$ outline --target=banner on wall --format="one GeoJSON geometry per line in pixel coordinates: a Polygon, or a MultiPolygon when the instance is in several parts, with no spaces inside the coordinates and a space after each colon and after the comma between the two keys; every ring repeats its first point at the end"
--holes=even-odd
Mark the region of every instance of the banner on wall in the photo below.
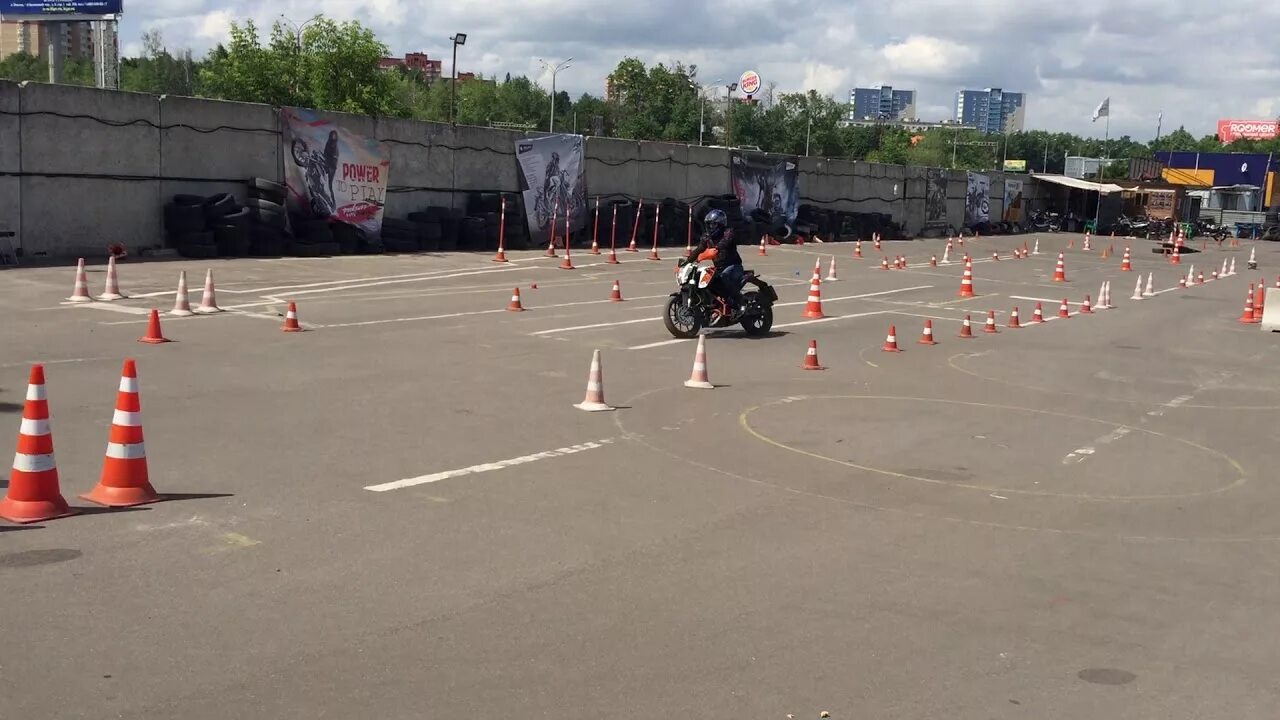
{"type": "Polygon", "coordinates": [[[375,139],[348,130],[310,110],[294,108],[282,108],[283,129],[282,142],[285,149],[284,178],[288,190],[287,203],[290,214],[354,225],[372,239],[380,236],[390,164],[389,148],[375,139]]]}
{"type": "Polygon", "coordinates": [[[967,188],[965,210],[965,226],[972,227],[989,221],[990,200],[989,195],[990,184],[988,176],[976,173],[971,172],[967,173],[967,188]]]}
{"type": "Polygon", "coordinates": [[[932,168],[927,171],[925,197],[925,225],[945,225],[947,212],[947,175],[944,169],[932,168]]]}
{"type": "Polygon", "coordinates": [[[1006,179],[1004,186],[1004,204],[1003,221],[1008,222],[1021,222],[1023,215],[1023,204],[1022,199],[1023,181],[1019,180],[1006,179]]]}
{"type": "Polygon", "coordinates": [[[749,217],[752,212],[758,209],[764,210],[772,217],[784,214],[789,225],[795,223],[799,202],[799,175],[798,166],[794,158],[770,156],[763,154],[732,152],[730,156],[730,176],[734,192],[739,201],[744,218],[749,217]]]}
{"type": "Polygon", "coordinates": [[[549,243],[551,222],[554,214],[557,237],[563,237],[567,210],[571,233],[586,228],[588,214],[583,135],[563,134],[516,140],[515,145],[520,181],[531,240],[536,242],[549,243]]]}

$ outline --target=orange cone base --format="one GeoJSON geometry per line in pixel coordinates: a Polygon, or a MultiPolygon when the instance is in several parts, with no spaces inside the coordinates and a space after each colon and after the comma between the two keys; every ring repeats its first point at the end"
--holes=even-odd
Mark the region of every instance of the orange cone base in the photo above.
{"type": "Polygon", "coordinates": [[[152,344],[159,344],[171,342],[171,340],[167,338],[163,337],[143,337],[138,339],[138,342],[152,344]]]}
{"type": "MultiPolygon", "coordinates": [[[[283,332],[304,332],[304,328],[297,326],[286,326],[281,328],[283,332]]],[[[141,340],[145,342],[147,340],[141,340]]],[[[167,342],[167,340],[164,341],[167,342]]]]}
{"type": "Polygon", "coordinates": [[[566,256],[565,258],[559,267],[559,269],[568,270],[572,270],[576,269],[572,263],[570,257],[566,256]]]}
{"type": "Polygon", "coordinates": [[[0,502],[0,518],[19,524],[27,524],[71,516],[77,514],[76,510],[70,508],[64,499],[59,498],[48,500],[32,500],[28,501],[6,498],[0,502]]]}
{"type": "Polygon", "coordinates": [[[653,249],[647,259],[653,261],[657,261],[661,260],[661,259],[656,249],[653,249]]]}
{"type": "Polygon", "coordinates": [[[141,487],[135,487],[119,488],[100,485],[90,492],[78,496],[90,502],[109,507],[126,507],[152,503],[160,500],[158,495],[149,483],[141,487]]]}
{"type": "Polygon", "coordinates": [[[496,262],[504,263],[509,262],[502,250],[499,250],[495,257],[491,261],[496,262]]]}
{"type": "Polygon", "coordinates": [[[615,251],[611,251],[607,260],[606,261],[607,264],[621,264],[617,257],[615,251]]]}

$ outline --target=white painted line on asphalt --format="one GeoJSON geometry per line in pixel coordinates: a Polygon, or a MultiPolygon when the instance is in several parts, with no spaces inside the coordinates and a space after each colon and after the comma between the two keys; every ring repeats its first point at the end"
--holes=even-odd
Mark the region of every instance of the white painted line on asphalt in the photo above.
{"type": "MultiPolygon", "coordinates": [[[[287,285],[271,286],[247,289],[241,289],[219,286],[216,291],[234,294],[264,294],[270,292],[285,290],[296,290],[354,283],[365,283],[374,281],[404,279],[419,279],[426,280],[451,277],[460,269],[449,269],[447,270],[426,270],[413,273],[379,276],[346,278],[344,279],[287,285]]],[[[507,266],[497,266],[476,272],[509,272],[515,269],[507,266]]]]}
{"type": "MultiPolygon", "coordinates": [[[[648,322],[661,321],[662,317],[647,317],[635,319],[558,328],[529,333],[530,335],[537,336],[562,333],[581,330],[586,330],[648,322]]],[[[660,306],[654,306],[650,309],[656,309],[660,306]]]]}
{"type": "MultiPolygon", "coordinates": [[[[775,324],[772,328],[783,328],[853,319],[893,313],[891,309],[861,313],[836,316],[829,316],[819,319],[808,319],[789,323],[775,324]]],[[[692,341],[678,338],[624,348],[628,350],[643,350],[692,341]]],[[[713,330],[707,334],[713,334],[717,331],[713,330]]],[[[727,327],[719,330],[729,330],[727,327]]]]}
{"type": "MultiPolygon", "coordinates": [[[[1044,303],[1052,303],[1060,305],[1064,299],[1064,298],[1053,299],[1010,295],[1009,297],[1012,299],[1032,301],[1044,303]]],[[[1068,306],[1075,305],[1080,305],[1081,303],[1068,300],[1067,302],[1068,306]]]]}
{"type": "Polygon", "coordinates": [[[318,325],[315,327],[324,329],[351,327],[359,327],[383,324],[442,319],[509,312],[504,308],[490,310],[461,312],[423,316],[393,318],[365,321],[318,325]]]}
{"type": "Polygon", "coordinates": [[[1097,446],[1107,445],[1118,440],[1132,432],[1132,428],[1125,426],[1120,426],[1107,435],[1099,438],[1093,441],[1093,445],[1088,445],[1078,448],[1065,456],[1062,461],[1063,464],[1076,464],[1083,461],[1097,452],[1097,446]]]}
{"type": "Polygon", "coordinates": [[[607,438],[599,440],[494,462],[481,464],[463,468],[425,475],[365,487],[364,489],[375,492],[383,492],[426,484],[457,477],[497,470],[541,460],[564,456],[602,447],[614,442],[619,438],[607,438]]]}
{"type": "MultiPolygon", "coordinates": [[[[934,288],[933,284],[932,285],[916,286],[856,295],[823,298],[823,303],[877,297],[918,290],[929,289],[934,288]]],[[[807,304],[807,300],[801,301],[782,303],[776,303],[773,307],[783,307],[804,305],[807,304]]]]}
{"type": "Polygon", "coordinates": [[[149,315],[151,311],[149,308],[143,308],[124,305],[119,305],[107,302],[96,302],[73,304],[68,306],[78,308],[106,310],[125,314],[142,315],[149,315]]]}
{"type": "Polygon", "coordinates": [[[15,363],[0,364],[0,368],[24,367],[36,364],[48,365],[76,363],[110,359],[115,358],[103,357],[88,357],[84,358],[78,358],[51,360],[32,360],[15,363]]]}

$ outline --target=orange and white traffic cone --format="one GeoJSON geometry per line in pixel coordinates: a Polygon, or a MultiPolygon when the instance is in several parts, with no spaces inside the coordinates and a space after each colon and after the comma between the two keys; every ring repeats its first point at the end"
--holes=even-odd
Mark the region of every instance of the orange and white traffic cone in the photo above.
{"type": "Polygon", "coordinates": [[[766,236],[762,234],[760,241],[758,255],[761,256],[767,256],[767,247],[766,236]]]}
{"type": "Polygon", "coordinates": [[[938,263],[936,254],[930,256],[930,267],[937,267],[938,263]]]}
{"type": "Polygon", "coordinates": [[[282,327],[282,332],[302,332],[303,330],[299,322],[297,310],[295,302],[289,302],[284,323],[282,327]]]}
{"type": "Polygon", "coordinates": [[[1205,278],[1202,270],[1197,272],[1196,281],[1196,285],[1203,285],[1205,282],[1205,278]]]}
{"type": "Polygon", "coordinates": [[[517,286],[513,291],[509,304],[506,309],[509,311],[524,311],[521,301],[520,292],[517,286]]]}
{"type": "Polygon", "coordinates": [[[190,316],[194,314],[190,306],[189,301],[188,290],[185,270],[180,272],[175,300],[175,304],[169,314],[173,316],[190,316]]]}
{"type": "Polygon", "coordinates": [[[921,337],[918,341],[918,344],[925,345],[935,345],[938,343],[934,340],[933,335],[931,319],[925,319],[925,321],[921,337]]]}
{"type": "MultiPolygon", "coordinates": [[[[611,302],[624,302],[620,289],[620,284],[618,280],[614,280],[609,298],[611,302]]],[[[518,297],[513,299],[518,300],[518,297]]]]}
{"type": "Polygon", "coordinates": [[[59,476],[56,464],[45,383],[44,366],[36,363],[31,369],[14,459],[5,498],[0,501],[0,517],[15,523],[29,523],[45,521],[75,514],[61,494],[59,476]]]}
{"type": "Polygon", "coordinates": [[[989,310],[984,326],[983,331],[986,333],[994,334],[999,332],[996,323],[995,314],[993,310],[989,310]]]}
{"type": "Polygon", "coordinates": [[[832,255],[830,260],[827,274],[825,278],[826,282],[838,281],[836,265],[836,259],[835,255],[832,255]]]}
{"type": "Polygon", "coordinates": [[[1123,252],[1122,261],[1120,269],[1123,272],[1132,272],[1131,255],[1130,247],[1126,247],[1123,252]]]}
{"type": "Polygon", "coordinates": [[[896,269],[908,269],[908,263],[906,257],[901,255],[897,257],[897,262],[896,269]]]}
{"type": "Polygon", "coordinates": [[[901,352],[901,349],[898,347],[896,337],[896,326],[891,325],[888,332],[882,351],[887,352],[901,352]]]}
{"type": "Polygon", "coordinates": [[[879,251],[882,248],[880,239],[879,238],[878,233],[873,235],[873,242],[875,250],[879,251]]]}
{"type": "Polygon", "coordinates": [[[1052,279],[1053,282],[1066,282],[1067,280],[1065,273],[1065,253],[1060,252],[1058,257],[1054,275],[1052,279]]]}
{"type": "Polygon", "coordinates": [[[1034,247],[1031,253],[1033,255],[1040,255],[1039,246],[1039,242],[1037,237],[1034,243],[1034,247]]]}
{"type": "Polygon", "coordinates": [[[1175,244],[1173,248],[1172,253],[1170,257],[1170,264],[1174,264],[1176,265],[1181,264],[1180,251],[1179,246],[1175,244]]]}
{"type": "Polygon", "coordinates": [[[960,332],[959,331],[958,338],[973,338],[974,336],[972,332],[971,321],[971,316],[967,314],[962,321],[960,332]]]}
{"type": "Polygon", "coordinates": [[[1187,287],[1187,278],[1184,276],[1179,276],[1179,288],[1184,289],[1187,287]]]}
{"type": "Polygon", "coordinates": [[[882,257],[881,269],[886,271],[890,269],[887,257],[882,257]]]}
{"type": "Polygon", "coordinates": [[[992,260],[996,262],[1000,261],[999,253],[997,252],[993,252],[992,256],[992,260]]]}
{"type": "Polygon", "coordinates": [[[605,402],[601,358],[601,351],[597,348],[593,353],[584,401],[573,406],[579,409],[590,412],[611,411],[615,409],[605,402]]]}
{"type": "Polygon", "coordinates": [[[821,279],[821,262],[820,258],[815,258],[815,264],[813,272],[811,277],[811,281],[814,279],[821,279]]]}
{"type": "Polygon", "coordinates": [[[1079,309],[1079,313],[1084,314],[1093,314],[1091,303],[1091,297],[1088,295],[1086,295],[1084,300],[1079,309]]]}
{"type": "Polygon", "coordinates": [[[193,311],[198,314],[211,314],[224,312],[217,304],[215,287],[211,268],[206,273],[206,278],[203,290],[201,304],[193,311]]]}
{"type": "Polygon", "coordinates": [[[1012,309],[1007,326],[1008,327],[1014,329],[1018,329],[1022,327],[1020,323],[1019,311],[1016,306],[1012,309]]]}
{"type": "Polygon", "coordinates": [[[84,258],[80,258],[78,261],[72,296],[66,298],[70,302],[77,303],[92,302],[93,298],[89,295],[87,287],[87,277],[84,258]]]}
{"type": "Polygon", "coordinates": [[[854,259],[862,259],[863,255],[861,245],[861,240],[855,241],[853,256],[854,259]]]}
{"type": "Polygon", "coordinates": [[[555,246],[554,225],[554,218],[553,221],[553,228],[551,232],[551,236],[545,253],[545,257],[552,258],[558,257],[555,246]]]}
{"type": "Polygon", "coordinates": [[[1254,303],[1254,321],[1260,323],[1264,312],[1265,294],[1265,281],[1260,281],[1257,287],[1254,303]]]}
{"type": "Polygon", "coordinates": [[[1255,317],[1254,294],[1254,285],[1251,283],[1247,292],[1245,305],[1241,316],[1237,321],[1245,324],[1251,324],[1256,322],[1255,317]]]}
{"type": "Polygon", "coordinates": [[[140,412],[139,388],[135,360],[125,359],[100,480],[95,489],[79,496],[91,502],[110,507],[127,507],[155,502],[160,499],[150,482],[140,412]]]}
{"type": "Polygon", "coordinates": [[[972,263],[970,259],[966,257],[965,262],[965,266],[963,271],[960,289],[958,297],[975,297],[973,278],[972,263]]]}
{"type": "Polygon", "coordinates": [[[1153,290],[1154,272],[1148,274],[1144,290],[1142,294],[1143,298],[1149,297],[1153,297],[1155,294],[1153,290]]]}
{"type": "Polygon", "coordinates": [[[1037,303],[1033,311],[1032,323],[1038,324],[1046,322],[1043,315],[1042,303],[1038,302],[1037,303]]]}
{"type": "Polygon", "coordinates": [[[1087,252],[1091,250],[1091,236],[1090,232],[1086,231],[1084,237],[1082,246],[1082,250],[1087,252]]]}
{"type": "Polygon", "coordinates": [[[705,344],[706,336],[699,334],[691,376],[684,384],[686,388],[711,389],[715,387],[709,380],[708,375],[705,344]]]}
{"type": "Polygon", "coordinates": [[[804,370],[823,370],[826,368],[819,363],[817,352],[817,345],[816,340],[811,340],[806,353],[802,366],[804,370]]]}
{"type": "Polygon", "coordinates": [[[1064,298],[1060,306],[1058,317],[1061,318],[1069,318],[1070,316],[1069,305],[1068,300],[1064,298]]]}
{"type": "Polygon", "coordinates": [[[608,264],[621,264],[616,254],[616,249],[611,246],[608,257],[605,262],[608,264]]]}
{"type": "Polygon", "coordinates": [[[115,256],[113,255],[109,257],[104,290],[103,294],[99,295],[97,299],[103,301],[110,301],[125,298],[126,296],[120,292],[116,267],[115,256]]]}
{"type": "Polygon", "coordinates": [[[821,294],[820,288],[821,280],[813,277],[805,309],[802,317],[817,319],[825,317],[822,307],[821,294]]]}
{"type": "Polygon", "coordinates": [[[152,309],[150,313],[147,332],[143,337],[139,338],[139,342],[151,344],[158,344],[170,342],[172,341],[164,337],[161,329],[160,318],[158,310],[152,309]]]}

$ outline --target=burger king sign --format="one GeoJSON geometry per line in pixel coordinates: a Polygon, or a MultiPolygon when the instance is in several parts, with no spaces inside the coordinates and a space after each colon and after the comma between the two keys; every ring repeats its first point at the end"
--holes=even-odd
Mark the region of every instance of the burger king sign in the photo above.
{"type": "Polygon", "coordinates": [[[749,70],[741,75],[739,82],[739,88],[746,96],[751,96],[760,90],[761,83],[761,79],[757,72],[749,70]]]}

